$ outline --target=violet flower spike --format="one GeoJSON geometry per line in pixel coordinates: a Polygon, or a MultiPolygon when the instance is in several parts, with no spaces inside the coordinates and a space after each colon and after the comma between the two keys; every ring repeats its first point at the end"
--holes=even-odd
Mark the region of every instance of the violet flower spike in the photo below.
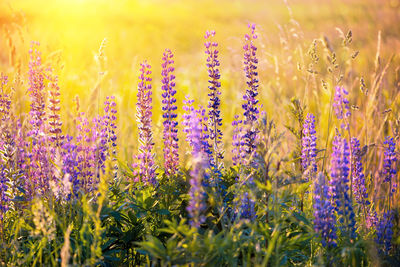
{"type": "Polygon", "coordinates": [[[193,111],[199,119],[201,128],[201,143],[202,151],[206,154],[208,159],[211,166],[214,166],[212,155],[211,146],[208,142],[209,136],[209,130],[206,122],[208,121],[206,114],[206,110],[201,106],[196,110],[193,105],[194,101],[190,99],[190,96],[186,96],[186,100],[183,101],[184,105],[183,108],[185,112],[183,115],[183,120],[182,124],[184,127],[183,132],[186,133],[186,140],[193,149],[194,141],[191,137],[191,131],[192,131],[190,122],[193,115],[192,116],[193,111]]]}
{"type": "Polygon", "coordinates": [[[154,160],[153,150],[154,144],[152,134],[152,100],[151,71],[151,66],[145,61],[141,64],[138,87],[137,102],[137,118],[139,133],[139,143],[140,143],[138,159],[140,161],[139,174],[141,181],[148,185],[156,186],[156,166],[154,160]]]}
{"type": "Polygon", "coordinates": [[[92,137],[92,149],[94,153],[95,159],[95,164],[96,182],[95,180],[96,186],[100,181],[100,175],[105,173],[105,167],[106,169],[105,163],[107,158],[108,148],[108,135],[107,120],[104,120],[104,117],[96,116],[98,117],[93,118],[92,137]]]}
{"type": "Polygon", "coordinates": [[[31,128],[28,135],[32,140],[31,150],[28,156],[30,173],[29,178],[30,188],[28,194],[32,196],[35,194],[43,195],[49,190],[49,179],[52,175],[52,167],[50,163],[47,141],[48,137],[45,133],[46,112],[45,107],[46,99],[44,79],[45,77],[41,59],[41,54],[38,49],[39,43],[35,42],[32,42],[30,51],[29,72],[28,74],[29,78],[29,94],[31,98],[31,108],[29,114],[31,118],[30,122],[31,128]]]}
{"type": "Polygon", "coordinates": [[[243,121],[239,119],[239,115],[235,115],[234,120],[232,123],[233,128],[232,143],[233,148],[232,151],[232,161],[234,166],[244,164],[243,159],[245,156],[244,146],[243,135],[243,121]]]}
{"type": "Polygon", "coordinates": [[[378,221],[376,225],[376,234],[375,241],[379,248],[379,253],[381,254],[388,255],[392,247],[393,231],[393,213],[390,211],[385,211],[381,216],[378,221]]]}
{"type": "Polygon", "coordinates": [[[337,214],[339,223],[341,224],[341,233],[348,235],[348,237],[353,239],[356,237],[355,228],[355,216],[349,194],[349,173],[350,163],[349,159],[350,155],[349,148],[347,140],[337,135],[333,141],[333,150],[331,158],[331,176],[329,192],[333,206],[337,214]]]}
{"type": "Polygon", "coordinates": [[[64,137],[62,134],[62,128],[61,130],[62,123],[60,115],[60,89],[58,83],[58,76],[52,76],[50,73],[49,78],[50,80],[49,85],[50,89],[49,92],[50,96],[48,109],[49,109],[48,121],[49,127],[50,139],[53,143],[55,148],[61,147],[64,137]]]}
{"type": "Polygon", "coordinates": [[[369,206],[368,195],[367,190],[365,184],[365,180],[361,158],[361,154],[360,143],[357,138],[351,138],[351,154],[352,152],[351,159],[352,169],[353,191],[354,195],[357,203],[364,206],[369,206]]]}
{"type": "Polygon", "coordinates": [[[179,165],[179,155],[178,151],[179,147],[178,142],[178,126],[176,110],[177,110],[175,94],[176,94],[175,85],[174,66],[173,53],[167,48],[163,54],[162,73],[162,86],[163,94],[162,92],[163,101],[162,99],[163,106],[162,108],[164,121],[163,122],[164,157],[165,161],[164,165],[167,176],[175,175],[178,169],[179,165]]]}
{"type": "Polygon", "coordinates": [[[29,89],[28,89],[31,99],[31,105],[30,114],[33,133],[31,133],[35,136],[39,134],[39,131],[43,131],[41,127],[46,119],[45,102],[45,90],[43,68],[41,58],[41,54],[38,49],[39,43],[37,42],[31,42],[31,48],[29,51],[30,56],[29,67],[29,89]]]}
{"type": "Polygon", "coordinates": [[[341,128],[345,130],[349,130],[349,119],[351,114],[349,106],[349,102],[347,98],[346,97],[348,94],[347,90],[346,90],[342,87],[336,86],[335,91],[333,105],[334,111],[336,115],[337,119],[341,120],[341,128]]]}
{"type": "Polygon", "coordinates": [[[190,217],[190,223],[193,227],[200,228],[200,226],[205,220],[205,212],[207,207],[205,202],[206,198],[206,194],[203,186],[204,180],[208,180],[207,176],[207,171],[209,167],[207,156],[203,151],[202,136],[202,127],[200,118],[198,113],[193,109],[190,114],[190,126],[191,130],[189,134],[188,138],[193,141],[192,158],[193,156],[193,168],[191,172],[191,176],[190,183],[191,187],[189,191],[190,198],[189,205],[186,207],[190,217]]]}
{"type": "Polygon", "coordinates": [[[215,31],[206,31],[205,37],[206,41],[204,45],[206,49],[205,53],[207,56],[206,64],[208,71],[209,80],[209,84],[208,88],[210,90],[208,94],[209,98],[208,107],[208,120],[210,135],[210,139],[213,144],[212,147],[213,157],[214,157],[213,161],[218,169],[220,168],[220,163],[223,159],[222,142],[222,132],[220,128],[222,125],[222,119],[220,115],[221,111],[220,110],[221,101],[219,96],[221,95],[219,88],[221,87],[220,78],[220,73],[219,69],[220,63],[218,59],[218,43],[214,42],[213,39],[215,36],[215,31]]]}
{"type": "Polygon", "coordinates": [[[238,210],[239,217],[242,219],[248,219],[250,220],[255,219],[256,215],[255,208],[255,202],[253,199],[253,198],[250,193],[246,191],[241,194],[238,210]]]}
{"type": "Polygon", "coordinates": [[[9,210],[9,205],[10,199],[7,194],[8,188],[9,179],[7,177],[5,168],[6,167],[1,164],[0,165],[0,224],[2,224],[5,213],[9,210]]]}
{"type": "Polygon", "coordinates": [[[113,166],[114,178],[116,180],[118,172],[117,155],[117,112],[115,98],[114,96],[108,97],[107,95],[104,105],[104,110],[105,114],[103,117],[104,125],[106,129],[107,135],[107,148],[108,146],[107,153],[110,158],[111,158],[113,166]]]}
{"type": "Polygon", "coordinates": [[[317,153],[316,144],[315,118],[313,114],[308,113],[304,122],[303,128],[302,147],[301,163],[303,169],[306,173],[307,180],[313,176],[317,172],[316,157],[316,151],[317,153]]]}
{"type": "Polygon", "coordinates": [[[389,190],[390,196],[391,198],[396,191],[397,187],[396,179],[397,173],[397,168],[396,164],[397,162],[397,158],[395,148],[396,150],[396,145],[393,138],[389,136],[388,135],[385,139],[384,144],[384,154],[383,175],[384,179],[383,182],[385,183],[389,183],[389,190]]]}
{"type": "Polygon", "coordinates": [[[69,181],[72,185],[72,196],[78,196],[79,191],[81,187],[79,178],[80,174],[78,167],[79,166],[78,157],[77,145],[73,142],[73,137],[69,135],[66,135],[63,143],[61,147],[62,166],[62,170],[64,175],[68,175],[69,181]]]}
{"type": "Polygon", "coordinates": [[[78,164],[77,168],[79,173],[79,182],[75,181],[74,183],[80,184],[75,186],[77,188],[81,188],[84,193],[93,192],[97,185],[95,177],[94,169],[96,168],[96,153],[94,150],[92,133],[92,129],[86,116],[85,113],[79,113],[77,119],[77,129],[76,146],[78,164]]]}
{"type": "Polygon", "coordinates": [[[256,56],[257,47],[254,45],[254,41],[257,37],[255,30],[255,24],[249,25],[250,33],[245,35],[244,56],[244,70],[247,80],[246,82],[247,86],[246,92],[243,97],[245,102],[242,106],[244,113],[244,118],[243,123],[246,127],[245,132],[243,136],[245,143],[245,151],[248,157],[251,156],[256,149],[257,143],[257,136],[259,132],[256,126],[256,123],[259,117],[259,100],[257,99],[258,93],[258,75],[257,68],[258,60],[256,56]]]}
{"type": "Polygon", "coordinates": [[[325,177],[322,173],[320,173],[314,183],[313,210],[314,208],[314,226],[315,232],[319,234],[321,238],[322,244],[325,247],[336,247],[337,245],[336,241],[337,237],[335,222],[336,222],[336,217],[334,213],[334,208],[331,204],[329,194],[329,188],[326,184],[325,177]]]}

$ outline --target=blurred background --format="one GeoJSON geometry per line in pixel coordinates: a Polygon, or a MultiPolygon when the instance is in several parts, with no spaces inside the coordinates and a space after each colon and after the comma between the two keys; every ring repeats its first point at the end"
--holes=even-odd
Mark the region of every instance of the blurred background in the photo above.
{"type": "MultiPolygon", "coordinates": [[[[14,79],[15,98],[22,113],[29,109],[29,98],[26,94],[30,41],[40,41],[44,61],[55,69],[59,76],[62,98],[63,128],[65,132],[73,132],[72,121],[75,110],[75,98],[79,96],[81,109],[93,115],[100,111],[99,103],[103,102],[106,95],[115,95],[118,102],[120,157],[129,162],[137,146],[135,110],[139,63],[146,59],[153,67],[154,121],[156,146],[157,152],[162,150],[161,133],[162,122],[160,102],[161,98],[160,72],[162,52],[168,47],[175,53],[177,93],[179,108],[185,95],[189,94],[200,104],[207,105],[207,75],[204,50],[204,34],[206,30],[217,30],[216,40],[219,44],[221,67],[222,114],[226,154],[230,154],[231,123],[235,114],[241,114],[242,95],[245,89],[245,78],[242,70],[243,52],[242,46],[248,23],[256,23],[259,36],[257,43],[258,48],[261,102],[268,116],[276,121],[279,129],[294,123],[287,109],[291,99],[296,97],[316,115],[321,147],[325,145],[325,140],[334,134],[332,124],[328,126],[331,94],[334,86],[340,84],[349,90],[354,113],[352,121],[355,136],[359,136],[366,143],[372,143],[387,132],[393,131],[398,112],[400,27],[400,0],[394,0],[230,0],[122,0],[118,1],[94,0],[0,0],[0,70],[14,79]],[[362,94],[363,84],[372,92],[376,91],[372,97],[362,94]],[[98,58],[100,45],[103,57],[98,58]],[[362,126],[372,124],[369,130],[362,126]]],[[[282,145],[282,152],[290,151],[291,142],[282,145]]],[[[287,134],[288,141],[293,137],[287,134]]]]}

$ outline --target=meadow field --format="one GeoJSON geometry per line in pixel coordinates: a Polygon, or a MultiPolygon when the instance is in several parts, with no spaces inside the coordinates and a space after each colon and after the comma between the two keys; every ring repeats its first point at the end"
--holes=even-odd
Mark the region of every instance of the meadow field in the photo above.
{"type": "Polygon", "coordinates": [[[400,266],[399,159],[400,125],[400,0],[52,0],[0,0],[0,266],[400,266]]]}

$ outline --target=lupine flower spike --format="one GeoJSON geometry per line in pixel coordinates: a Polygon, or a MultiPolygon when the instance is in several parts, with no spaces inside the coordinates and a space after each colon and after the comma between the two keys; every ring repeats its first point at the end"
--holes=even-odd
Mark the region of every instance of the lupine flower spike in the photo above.
{"type": "Polygon", "coordinates": [[[316,157],[316,143],[315,118],[313,114],[309,113],[306,117],[303,127],[302,147],[302,151],[301,160],[302,167],[305,172],[307,180],[313,176],[317,172],[316,157]]]}
{"type": "Polygon", "coordinates": [[[234,120],[232,123],[233,128],[232,143],[233,148],[232,151],[232,161],[234,166],[238,165],[242,165],[244,163],[243,160],[245,157],[244,145],[243,134],[243,122],[239,117],[238,115],[235,115],[234,120]]]}
{"type": "Polygon", "coordinates": [[[105,127],[106,127],[107,137],[108,153],[113,163],[114,179],[118,178],[117,177],[118,166],[117,163],[117,132],[116,134],[117,128],[117,112],[115,98],[114,96],[107,96],[104,104],[104,110],[105,114],[103,118],[105,127]]]}
{"type": "Polygon", "coordinates": [[[202,133],[202,127],[200,118],[198,113],[194,110],[192,110],[189,117],[190,119],[190,127],[191,131],[188,134],[188,139],[192,140],[193,148],[192,153],[194,164],[191,174],[190,184],[191,186],[189,193],[190,197],[190,201],[187,210],[191,219],[190,224],[194,227],[199,228],[200,226],[206,219],[204,214],[207,207],[205,202],[206,198],[206,194],[203,186],[204,180],[208,180],[207,176],[208,162],[207,156],[204,152],[203,149],[201,131],[202,133]]]}
{"type": "Polygon", "coordinates": [[[62,128],[61,130],[62,123],[60,115],[60,89],[58,83],[58,76],[50,74],[48,78],[50,79],[49,85],[50,89],[49,94],[50,94],[49,105],[48,110],[49,108],[49,118],[48,122],[49,126],[49,130],[51,138],[50,139],[53,143],[55,148],[61,147],[64,137],[62,134],[62,128]]]}
{"type": "Polygon", "coordinates": [[[340,135],[336,135],[333,142],[333,150],[331,158],[331,173],[330,188],[329,188],[331,200],[334,208],[338,216],[339,223],[342,224],[340,228],[342,233],[353,239],[355,238],[355,216],[349,194],[349,180],[350,156],[349,147],[346,139],[341,137],[340,135]]]}
{"type": "Polygon", "coordinates": [[[341,120],[341,127],[344,131],[349,129],[349,118],[351,114],[349,106],[349,102],[347,98],[346,97],[348,94],[347,90],[342,87],[337,86],[335,89],[334,99],[333,106],[335,114],[337,118],[337,119],[341,120]]]}
{"type": "Polygon", "coordinates": [[[390,210],[392,196],[396,192],[397,186],[396,178],[397,173],[397,169],[396,165],[397,161],[396,150],[395,152],[396,146],[394,142],[393,138],[389,136],[388,135],[385,139],[384,144],[384,153],[383,176],[383,182],[389,184],[389,208],[390,210]]]}
{"type": "Polygon", "coordinates": [[[191,132],[192,130],[190,124],[191,119],[192,115],[192,111],[194,111],[198,117],[200,121],[201,131],[200,136],[201,134],[201,144],[202,150],[208,158],[210,165],[214,164],[211,155],[212,155],[211,146],[208,141],[209,137],[209,132],[208,127],[206,122],[207,122],[206,110],[201,106],[196,110],[193,105],[194,101],[190,99],[190,96],[186,96],[186,98],[183,102],[184,104],[183,108],[185,112],[183,116],[183,121],[182,123],[184,127],[183,132],[186,133],[186,140],[193,149],[194,141],[191,137],[191,132]]]}
{"type": "Polygon", "coordinates": [[[386,255],[388,254],[392,247],[393,229],[393,215],[391,211],[385,211],[377,223],[376,228],[376,235],[375,242],[378,244],[379,248],[379,252],[386,255]]]}
{"type": "Polygon", "coordinates": [[[138,158],[140,162],[139,171],[139,176],[142,182],[146,184],[156,185],[156,166],[154,160],[153,150],[154,144],[152,134],[152,89],[151,82],[152,80],[150,76],[151,72],[151,66],[146,61],[141,64],[138,88],[137,101],[137,118],[139,133],[139,139],[140,145],[138,158]]]}
{"type": "Polygon", "coordinates": [[[209,90],[208,114],[210,135],[210,139],[212,143],[213,153],[213,161],[218,169],[220,168],[220,162],[223,158],[223,152],[221,147],[222,143],[222,132],[220,128],[222,125],[222,119],[220,113],[220,107],[221,101],[219,97],[221,93],[218,89],[221,87],[220,78],[220,73],[219,69],[220,63],[218,59],[218,43],[214,42],[213,39],[215,36],[215,31],[207,31],[205,35],[206,42],[204,43],[206,49],[205,52],[207,56],[206,67],[207,65],[209,80],[209,90]]]}
{"type": "Polygon", "coordinates": [[[317,178],[314,182],[314,197],[313,201],[314,215],[314,228],[316,232],[320,235],[323,247],[336,247],[337,245],[336,240],[337,238],[335,222],[336,222],[336,218],[334,213],[334,209],[331,203],[329,195],[329,188],[326,184],[325,177],[321,172],[317,178]]]}
{"type": "Polygon", "coordinates": [[[163,122],[164,157],[165,161],[164,166],[166,175],[168,176],[176,174],[179,166],[179,155],[178,151],[179,147],[178,142],[178,126],[176,110],[177,110],[175,94],[176,94],[175,85],[174,66],[173,54],[170,49],[166,49],[163,55],[162,72],[162,86],[163,94],[162,92],[163,101],[162,99],[163,106],[162,108],[164,121],[163,122]]]}
{"type": "Polygon", "coordinates": [[[41,195],[46,193],[49,188],[49,178],[51,175],[52,169],[49,162],[49,156],[47,142],[47,137],[45,134],[45,129],[46,113],[45,106],[46,100],[43,68],[41,59],[41,55],[38,49],[39,43],[32,42],[30,51],[29,74],[29,89],[28,89],[31,99],[31,108],[29,113],[30,117],[31,130],[28,134],[32,139],[32,149],[29,155],[30,161],[30,189],[28,194],[32,195],[37,194],[41,195]]]}
{"type": "Polygon", "coordinates": [[[254,40],[257,39],[257,35],[255,32],[255,24],[249,25],[250,33],[245,35],[244,56],[244,70],[247,80],[246,82],[247,86],[246,92],[243,97],[245,102],[242,106],[244,113],[244,118],[243,123],[245,127],[245,132],[243,136],[244,142],[244,148],[248,158],[250,157],[256,149],[257,141],[257,136],[259,131],[256,126],[256,123],[259,117],[259,100],[257,99],[258,93],[258,74],[257,70],[258,60],[256,56],[257,47],[254,44],[254,40]]]}

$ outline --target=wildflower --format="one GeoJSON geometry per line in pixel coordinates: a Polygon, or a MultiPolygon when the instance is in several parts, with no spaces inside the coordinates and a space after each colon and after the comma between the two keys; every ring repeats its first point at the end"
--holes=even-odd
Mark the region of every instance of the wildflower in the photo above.
{"type": "Polygon", "coordinates": [[[382,215],[376,225],[376,235],[375,242],[378,244],[379,248],[379,252],[386,255],[388,254],[392,247],[393,229],[392,231],[393,225],[393,216],[392,212],[388,211],[387,211],[382,214],[382,215]]]}
{"type": "Polygon", "coordinates": [[[208,87],[210,91],[208,94],[209,98],[208,107],[208,114],[210,135],[210,139],[213,143],[213,147],[214,161],[218,169],[219,167],[219,160],[223,160],[223,153],[221,148],[222,142],[222,132],[220,128],[222,125],[222,119],[220,115],[220,106],[221,102],[219,96],[222,93],[218,90],[221,86],[220,80],[220,73],[219,68],[220,64],[218,58],[218,43],[211,41],[215,35],[215,31],[207,31],[205,35],[206,42],[204,43],[206,49],[205,52],[208,56],[206,65],[208,69],[209,81],[209,85],[208,87]]]}
{"type": "Polygon", "coordinates": [[[198,117],[201,130],[200,134],[201,146],[202,151],[203,151],[208,159],[210,166],[214,166],[213,158],[211,156],[212,154],[211,147],[208,141],[209,137],[209,130],[207,124],[206,125],[207,120],[206,113],[205,109],[201,106],[196,110],[193,106],[194,100],[190,100],[190,96],[186,96],[186,100],[184,100],[184,105],[183,109],[187,112],[183,116],[183,121],[182,123],[184,127],[183,132],[186,133],[186,140],[193,149],[194,141],[191,136],[192,129],[191,124],[192,112],[198,117]]]}
{"type": "Polygon", "coordinates": [[[238,214],[241,219],[254,219],[256,215],[255,210],[255,202],[249,194],[249,192],[245,191],[241,196],[240,200],[240,204],[238,214]]]}
{"type": "Polygon", "coordinates": [[[245,102],[242,106],[244,113],[244,118],[243,123],[246,127],[245,132],[243,136],[244,142],[244,148],[247,155],[250,156],[256,150],[257,135],[259,131],[255,124],[258,119],[259,115],[259,108],[257,96],[258,96],[258,75],[257,68],[258,60],[256,54],[257,49],[254,44],[254,40],[258,37],[255,33],[255,24],[249,25],[248,26],[251,32],[245,35],[244,56],[244,69],[247,80],[247,87],[246,92],[243,97],[245,102]]]}
{"type": "Polygon", "coordinates": [[[163,107],[162,106],[164,122],[163,123],[164,128],[163,131],[164,149],[165,167],[165,171],[167,175],[174,175],[177,170],[179,165],[178,140],[177,134],[178,130],[178,123],[176,120],[177,116],[176,111],[177,110],[175,94],[176,94],[175,85],[175,77],[173,73],[174,69],[173,64],[174,64],[172,50],[166,49],[163,55],[162,73],[163,79],[162,78],[163,87],[162,85],[163,95],[162,93],[163,101],[162,99],[163,107]]]}
{"type": "Polygon", "coordinates": [[[61,130],[62,122],[60,116],[60,89],[58,85],[58,76],[53,76],[49,75],[50,80],[49,85],[50,89],[49,94],[50,92],[49,107],[48,105],[49,113],[48,117],[49,121],[48,122],[49,126],[50,140],[54,143],[54,147],[58,148],[62,145],[62,141],[64,137],[62,134],[62,128],[61,130]]]}
{"type": "Polygon", "coordinates": [[[320,173],[317,178],[314,182],[314,197],[313,201],[314,217],[314,228],[317,233],[321,236],[321,242],[324,247],[337,247],[336,241],[337,237],[336,232],[335,222],[336,220],[333,207],[330,201],[329,196],[329,189],[326,184],[324,174],[320,173]]]}
{"type": "Polygon", "coordinates": [[[29,89],[28,89],[31,99],[31,108],[29,113],[31,120],[30,119],[31,129],[28,135],[32,140],[32,144],[30,154],[28,155],[30,162],[29,170],[30,176],[30,185],[29,194],[32,195],[36,194],[43,195],[49,190],[49,178],[51,175],[52,170],[49,158],[50,157],[47,144],[47,137],[45,133],[45,124],[46,118],[45,101],[46,103],[45,95],[44,74],[41,59],[41,55],[38,49],[39,43],[32,42],[30,51],[29,74],[29,89]]]}
{"type": "Polygon", "coordinates": [[[71,184],[72,189],[72,193],[76,196],[78,195],[78,192],[81,186],[80,180],[79,179],[81,174],[79,171],[78,152],[77,145],[73,141],[73,137],[69,135],[65,135],[65,141],[62,145],[61,150],[62,167],[62,171],[64,174],[64,178],[68,177],[71,184]]]}
{"type": "Polygon", "coordinates": [[[191,187],[189,193],[190,197],[190,201],[187,210],[191,219],[190,224],[194,227],[199,228],[200,226],[206,219],[204,214],[207,208],[205,203],[206,195],[203,185],[204,181],[207,176],[208,162],[207,157],[203,151],[202,140],[202,130],[201,121],[198,113],[193,109],[190,114],[190,126],[191,130],[189,134],[188,133],[190,139],[193,143],[192,158],[193,156],[193,168],[191,172],[191,176],[190,183],[191,187]]]}
{"type": "Polygon", "coordinates": [[[351,114],[350,112],[348,99],[346,97],[348,94],[347,90],[346,90],[342,87],[336,86],[335,91],[333,105],[334,111],[336,115],[336,117],[340,120],[342,120],[341,128],[345,130],[348,130],[349,126],[349,122],[348,120],[351,114]]]}
{"type": "Polygon", "coordinates": [[[389,183],[389,191],[390,197],[394,194],[397,188],[396,178],[397,170],[396,165],[397,159],[395,150],[396,146],[392,137],[388,136],[385,138],[384,145],[384,155],[383,174],[384,178],[383,182],[385,183],[389,183]]]}
{"type": "Polygon", "coordinates": [[[235,115],[234,120],[232,123],[233,128],[232,143],[233,148],[232,151],[232,159],[233,165],[239,165],[244,164],[243,159],[245,156],[244,146],[243,135],[243,121],[239,119],[239,115],[235,115]]]}
{"type": "Polygon", "coordinates": [[[91,141],[93,147],[92,150],[94,152],[95,160],[95,164],[96,170],[95,168],[97,182],[99,182],[100,174],[105,174],[105,163],[107,158],[108,148],[108,129],[107,125],[108,121],[104,120],[104,117],[96,116],[98,117],[93,118],[93,123],[91,141]]]}
{"type": "Polygon", "coordinates": [[[42,63],[41,58],[41,54],[38,49],[39,43],[36,42],[32,42],[30,51],[29,52],[30,56],[29,69],[29,89],[28,89],[31,99],[31,106],[30,115],[31,119],[30,123],[32,124],[33,128],[33,135],[39,135],[39,131],[41,130],[41,127],[46,119],[45,104],[45,91],[44,78],[42,63]]]}
{"type": "Polygon", "coordinates": [[[353,191],[356,202],[361,205],[365,206],[369,205],[368,196],[367,190],[365,186],[365,181],[361,159],[361,153],[359,140],[356,138],[351,138],[351,157],[352,171],[353,191]]]}
{"type": "Polygon", "coordinates": [[[140,179],[146,184],[156,185],[156,166],[154,160],[154,155],[151,153],[154,146],[152,135],[152,91],[150,74],[151,74],[150,65],[146,61],[141,64],[138,88],[137,100],[137,117],[139,133],[139,141],[140,143],[138,159],[140,161],[139,174],[140,179]]]}
{"type": "MultiPolygon", "coordinates": [[[[83,113],[78,114],[76,128],[77,126],[76,148],[78,165],[77,167],[79,174],[79,182],[74,180],[74,188],[81,188],[84,193],[91,192],[93,191],[97,184],[97,182],[94,177],[94,169],[96,165],[95,159],[96,155],[92,145],[92,129],[87,118],[85,113],[81,112],[83,113]]],[[[68,147],[66,144],[66,148],[72,149],[72,147],[68,147]]]]}
{"type": "Polygon", "coordinates": [[[117,164],[117,136],[116,132],[117,126],[116,124],[117,116],[116,117],[117,112],[115,98],[114,96],[109,97],[107,96],[105,101],[104,104],[104,110],[105,114],[103,117],[103,123],[106,130],[107,137],[106,138],[108,149],[108,154],[112,153],[111,154],[111,159],[113,162],[114,174],[114,178],[118,177],[117,176],[118,165],[117,164]]]}
{"type": "Polygon", "coordinates": [[[6,167],[0,160],[0,223],[2,223],[4,216],[4,214],[8,211],[9,207],[9,203],[10,199],[8,195],[7,195],[9,179],[8,180],[6,167]]]}
{"type": "Polygon", "coordinates": [[[312,177],[314,173],[316,173],[317,169],[316,160],[316,143],[315,118],[313,114],[309,113],[306,117],[303,127],[302,148],[302,153],[301,157],[302,157],[301,161],[303,170],[307,172],[307,177],[312,177]]]}
{"type": "Polygon", "coordinates": [[[350,165],[349,158],[350,154],[347,140],[338,135],[334,137],[331,164],[330,196],[334,208],[338,216],[339,222],[342,225],[340,229],[343,234],[347,234],[349,238],[354,239],[355,237],[355,216],[349,194],[349,169],[350,165]]]}

